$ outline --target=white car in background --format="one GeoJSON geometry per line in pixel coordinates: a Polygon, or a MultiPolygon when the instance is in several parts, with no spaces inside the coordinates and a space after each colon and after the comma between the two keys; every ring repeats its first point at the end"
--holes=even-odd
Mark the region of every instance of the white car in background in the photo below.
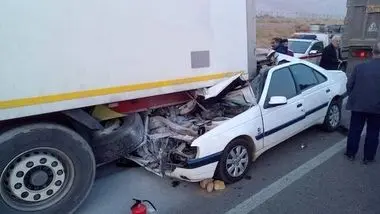
{"type": "Polygon", "coordinates": [[[138,163],[147,169],[161,176],[168,176],[188,181],[195,182],[214,177],[229,183],[233,183],[242,179],[248,171],[252,162],[269,149],[302,131],[314,125],[321,125],[328,131],[334,131],[340,125],[342,98],[346,91],[347,76],[341,71],[328,71],[312,63],[290,57],[291,62],[286,63],[265,69],[251,81],[242,80],[238,74],[210,88],[198,91],[198,98],[187,103],[157,110],[149,114],[146,136],[147,142],[137,151],[129,155],[128,158],[138,163]]]}
{"type": "Polygon", "coordinates": [[[324,46],[323,42],[318,40],[300,39],[288,39],[288,45],[290,50],[294,52],[294,57],[308,61],[317,65],[319,65],[324,47],[324,46]]]}
{"type": "Polygon", "coordinates": [[[299,39],[308,39],[322,41],[324,47],[328,46],[330,43],[331,35],[325,33],[321,33],[305,32],[297,32],[292,35],[292,38],[299,39]]]}

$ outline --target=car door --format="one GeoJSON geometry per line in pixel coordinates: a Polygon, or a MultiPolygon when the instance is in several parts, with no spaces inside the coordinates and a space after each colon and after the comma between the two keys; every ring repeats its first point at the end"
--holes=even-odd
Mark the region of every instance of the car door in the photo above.
{"type": "Polygon", "coordinates": [[[317,65],[319,65],[321,58],[324,47],[323,42],[321,41],[317,41],[319,42],[315,42],[310,49],[309,54],[309,61],[317,65]]]}
{"type": "Polygon", "coordinates": [[[283,141],[297,133],[300,125],[300,121],[304,119],[304,109],[302,96],[298,93],[294,79],[288,66],[286,66],[269,72],[259,104],[261,108],[264,128],[263,132],[255,138],[258,140],[264,138],[264,147],[273,146],[283,141]],[[287,98],[287,104],[276,106],[270,106],[269,101],[271,96],[283,96],[287,98]]]}
{"type": "Polygon", "coordinates": [[[305,120],[302,121],[302,123],[305,128],[314,125],[319,121],[323,120],[327,108],[329,103],[329,96],[330,90],[327,86],[327,79],[324,75],[307,65],[300,63],[294,64],[289,67],[294,77],[296,84],[297,89],[301,92],[305,113],[305,120]]]}

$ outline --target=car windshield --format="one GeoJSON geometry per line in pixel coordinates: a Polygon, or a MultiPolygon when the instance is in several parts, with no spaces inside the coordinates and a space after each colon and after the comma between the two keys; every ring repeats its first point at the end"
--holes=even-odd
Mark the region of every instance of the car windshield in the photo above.
{"type": "Polygon", "coordinates": [[[288,43],[289,49],[293,51],[295,53],[304,54],[307,50],[309,47],[311,43],[310,41],[289,41],[288,43]]]}
{"type": "Polygon", "coordinates": [[[250,81],[250,84],[254,94],[257,100],[257,104],[260,100],[261,96],[263,90],[267,75],[270,69],[271,68],[263,68],[259,73],[254,79],[250,81]]]}

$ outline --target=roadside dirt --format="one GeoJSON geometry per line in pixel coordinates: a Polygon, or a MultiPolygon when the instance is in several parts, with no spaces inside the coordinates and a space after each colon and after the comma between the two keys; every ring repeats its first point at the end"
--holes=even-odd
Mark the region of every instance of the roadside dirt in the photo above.
{"type": "Polygon", "coordinates": [[[261,17],[257,17],[257,48],[269,48],[271,39],[275,37],[287,37],[298,31],[309,31],[309,24],[342,24],[343,20],[318,19],[312,19],[292,18],[263,16],[261,17]]]}

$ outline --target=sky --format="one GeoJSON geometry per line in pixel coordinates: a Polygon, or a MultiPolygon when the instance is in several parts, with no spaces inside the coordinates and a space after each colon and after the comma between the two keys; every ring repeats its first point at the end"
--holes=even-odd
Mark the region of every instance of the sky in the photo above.
{"type": "Polygon", "coordinates": [[[346,0],[256,0],[257,4],[257,11],[264,11],[266,12],[271,11],[275,11],[295,13],[295,12],[302,13],[322,14],[327,15],[340,16],[344,16],[346,12],[346,0]]]}

